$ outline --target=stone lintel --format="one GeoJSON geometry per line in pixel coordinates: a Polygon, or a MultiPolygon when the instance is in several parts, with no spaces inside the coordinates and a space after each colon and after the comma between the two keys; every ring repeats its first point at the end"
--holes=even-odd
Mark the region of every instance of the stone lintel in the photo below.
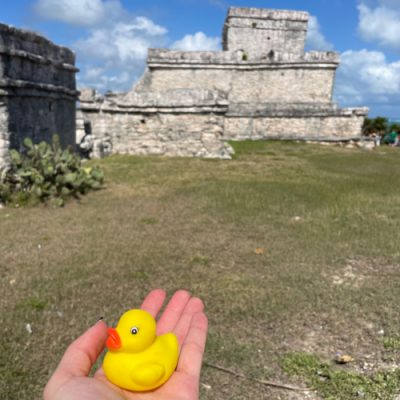
{"type": "MultiPolygon", "coordinates": [[[[338,64],[340,62],[340,58],[339,53],[331,51],[325,51],[327,52],[319,51],[311,51],[304,53],[302,59],[305,62],[330,62],[338,64]]],[[[278,56],[279,58],[279,53],[278,56]]]]}
{"type": "Polygon", "coordinates": [[[197,89],[176,89],[157,92],[130,92],[126,94],[111,94],[104,97],[99,96],[96,91],[88,89],[82,89],[83,96],[80,99],[82,108],[87,109],[92,104],[94,108],[105,109],[103,108],[118,109],[171,109],[180,108],[184,109],[188,108],[221,107],[226,109],[228,105],[228,101],[225,94],[217,90],[197,89]]]}
{"type": "Polygon", "coordinates": [[[335,63],[320,63],[287,63],[261,64],[251,64],[249,63],[245,65],[231,64],[193,64],[184,63],[180,64],[172,63],[149,63],[148,66],[152,69],[204,69],[202,70],[211,69],[242,70],[246,70],[287,69],[331,69],[336,70],[339,64],[335,63]]]}
{"type": "Polygon", "coordinates": [[[259,20],[243,18],[234,18],[226,21],[223,27],[223,32],[222,32],[224,40],[226,40],[228,30],[235,29],[241,29],[244,34],[250,34],[259,30],[265,30],[270,32],[277,31],[281,34],[285,32],[290,32],[303,33],[303,34],[307,32],[307,21],[274,20],[270,19],[259,20]]]}
{"type": "Polygon", "coordinates": [[[284,32],[307,32],[307,22],[299,21],[277,20],[256,20],[257,22],[253,19],[233,19],[225,23],[223,29],[223,37],[227,37],[226,36],[228,29],[236,28],[241,29],[251,29],[252,31],[261,30],[275,31],[284,32]]]}
{"type": "Polygon", "coordinates": [[[225,114],[228,107],[219,105],[213,106],[198,106],[164,107],[161,106],[157,107],[153,107],[149,106],[145,107],[121,106],[105,104],[87,103],[80,103],[80,110],[86,113],[93,113],[97,114],[100,113],[123,114],[225,114]]]}
{"type": "Polygon", "coordinates": [[[232,18],[241,18],[262,19],[285,20],[298,21],[302,21],[307,22],[309,18],[309,14],[303,11],[283,10],[268,9],[262,8],[252,8],[230,7],[227,14],[227,19],[232,18]]]}
{"type": "Polygon", "coordinates": [[[331,117],[340,117],[367,116],[368,112],[368,108],[364,107],[360,108],[348,108],[340,109],[333,103],[306,103],[284,104],[279,103],[261,104],[235,104],[230,104],[226,117],[250,117],[255,118],[259,117],[278,118],[284,117],[287,118],[307,118],[320,117],[324,118],[331,117]]]}
{"type": "Polygon", "coordinates": [[[15,80],[4,78],[0,79],[0,96],[21,96],[44,97],[48,97],[48,94],[51,93],[55,94],[56,96],[65,95],[69,97],[73,100],[77,99],[79,95],[79,91],[66,88],[67,87],[52,85],[54,84],[48,84],[33,82],[21,80],[15,80]]]}
{"type": "Polygon", "coordinates": [[[300,57],[289,53],[277,52],[271,52],[266,55],[255,57],[246,55],[244,51],[222,51],[218,52],[204,51],[177,51],[165,49],[148,49],[148,61],[149,68],[164,67],[172,67],[215,68],[237,68],[239,69],[248,68],[252,69],[263,68],[270,66],[289,66],[314,67],[336,67],[339,63],[339,54],[335,52],[320,52],[314,51],[306,53],[300,57]]]}
{"type": "Polygon", "coordinates": [[[19,50],[7,48],[3,45],[0,45],[0,56],[3,55],[11,56],[26,59],[37,64],[54,66],[57,69],[70,71],[75,73],[80,71],[72,64],[66,63],[58,61],[54,61],[53,59],[22,50],[19,50]]]}

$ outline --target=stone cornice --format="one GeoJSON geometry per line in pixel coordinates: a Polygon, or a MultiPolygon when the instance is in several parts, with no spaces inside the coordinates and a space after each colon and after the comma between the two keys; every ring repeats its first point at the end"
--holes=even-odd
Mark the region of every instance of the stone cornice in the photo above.
{"type": "Polygon", "coordinates": [[[249,57],[242,51],[199,52],[190,52],[176,51],[165,49],[149,49],[147,63],[150,68],[169,68],[234,69],[244,70],[259,69],[294,68],[337,68],[339,61],[339,57],[338,53],[332,52],[308,52],[300,57],[287,53],[272,52],[258,57],[249,57]]]}
{"type": "Polygon", "coordinates": [[[85,103],[81,102],[79,109],[85,112],[120,114],[192,114],[207,114],[212,113],[221,114],[225,114],[228,107],[223,105],[188,106],[165,107],[155,106],[144,106],[116,105],[97,103],[85,103]]]}
{"type": "Polygon", "coordinates": [[[336,69],[338,65],[337,63],[286,63],[264,64],[251,64],[249,63],[245,65],[231,64],[192,64],[184,63],[180,64],[172,63],[161,63],[149,62],[148,65],[151,69],[159,68],[157,69],[200,69],[205,70],[205,69],[248,70],[255,70],[278,69],[336,69]]]}
{"type": "Polygon", "coordinates": [[[22,58],[26,59],[37,64],[53,66],[58,69],[65,70],[75,73],[80,70],[73,65],[66,63],[59,62],[33,53],[22,50],[11,49],[4,46],[0,45],[0,56],[5,55],[22,58]]]}
{"type": "Polygon", "coordinates": [[[38,83],[29,81],[8,79],[6,78],[0,78],[0,88],[2,89],[0,93],[1,96],[14,95],[16,94],[11,92],[16,89],[22,89],[42,91],[55,93],[69,96],[74,98],[78,97],[80,92],[76,90],[65,88],[67,87],[52,85],[53,84],[38,83]]]}
{"type": "Polygon", "coordinates": [[[336,104],[330,103],[294,103],[290,104],[276,103],[271,103],[269,104],[259,104],[255,105],[247,104],[231,104],[226,115],[228,117],[275,118],[310,118],[317,117],[321,118],[340,117],[347,117],[360,116],[365,117],[368,113],[368,108],[364,107],[356,108],[345,108],[343,109],[337,108],[336,104]]]}
{"type": "Polygon", "coordinates": [[[280,10],[260,8],[252,8],[230,7],[227,14],[227,18],[240,18],[263,19],[283,20],[294,21],[300,21],[307,22],[309,17],[309,13],[302,11],[284,10],[280,10]]]}

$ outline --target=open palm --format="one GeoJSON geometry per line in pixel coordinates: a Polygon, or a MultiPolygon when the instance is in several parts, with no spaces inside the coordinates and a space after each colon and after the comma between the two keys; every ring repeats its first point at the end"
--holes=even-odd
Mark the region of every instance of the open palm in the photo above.
{"type": "MultiPolygon", "coordinates": [[[[78,398],[82,400],[102,399],[107,400],[135,399],[152,400],[192,400],[198,398],[199,390],[199,379],[207,332],[207,319],[203,311],[204,306],[200,299],[193,297],[186,291],[178,291],[172,297],[157,323],[157,334],[159,335],[169,332],[175,333],[178,339],[180,347],[180,356],[176,370],[169,380],[162,386],[154,391],[137,393],[123,390],[109,382],[104,375],[102,368],[98,370],[92,378],[88,376],[92,367],[101,353],[104,349],[107,336],[107,326],[101,320],[70,345],[63,357],[58,367],[45,388],[44,395],[44,400],[74,400],[78,398]]],[[[156,318],[165,300],[165,292],[161,290],[154,290],[147,295],[141,307],[156,318]]]]}

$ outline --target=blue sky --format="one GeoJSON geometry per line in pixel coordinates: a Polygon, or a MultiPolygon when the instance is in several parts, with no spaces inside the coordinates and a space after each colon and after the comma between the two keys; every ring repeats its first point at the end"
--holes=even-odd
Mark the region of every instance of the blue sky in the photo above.
{"type": "Polygon", "coordinates": [[[224,20],[229,6],[254,7],[301,10],[309,12],[310,16],[307,49],[323,51],[332,50],[341,54],[341,65],[337,72],[334,99],[341,107],[366,106],[370,107],[370,116],[383,115],[392,118],[400,118],[400,0],[274,0],[256,1],[244,0],[233,2],[222,0],[55,0],[14,0],[3,4],[0,10],[0,21],[14,26],[39,32],[54,42],[71,48],[77,53],[77,64],[81,71],[78,75],[78,87],[91,86],[101,90],[128,91],[144,71],[147,47],[162,47],[186,50],[218,50],[224,20]]]}

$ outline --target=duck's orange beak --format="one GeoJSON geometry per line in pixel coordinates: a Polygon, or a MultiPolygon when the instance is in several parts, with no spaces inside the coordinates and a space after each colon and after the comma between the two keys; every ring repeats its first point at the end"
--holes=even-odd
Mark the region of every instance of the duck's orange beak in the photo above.
{"type": "Polygon", "coordinates": [[[120,337],[117,331],[113,328],[108,328],[108,337],[106,343],[107,348],[110,350],[116,350],[120,348],[122,344],[121,341],[120,337]]]}

